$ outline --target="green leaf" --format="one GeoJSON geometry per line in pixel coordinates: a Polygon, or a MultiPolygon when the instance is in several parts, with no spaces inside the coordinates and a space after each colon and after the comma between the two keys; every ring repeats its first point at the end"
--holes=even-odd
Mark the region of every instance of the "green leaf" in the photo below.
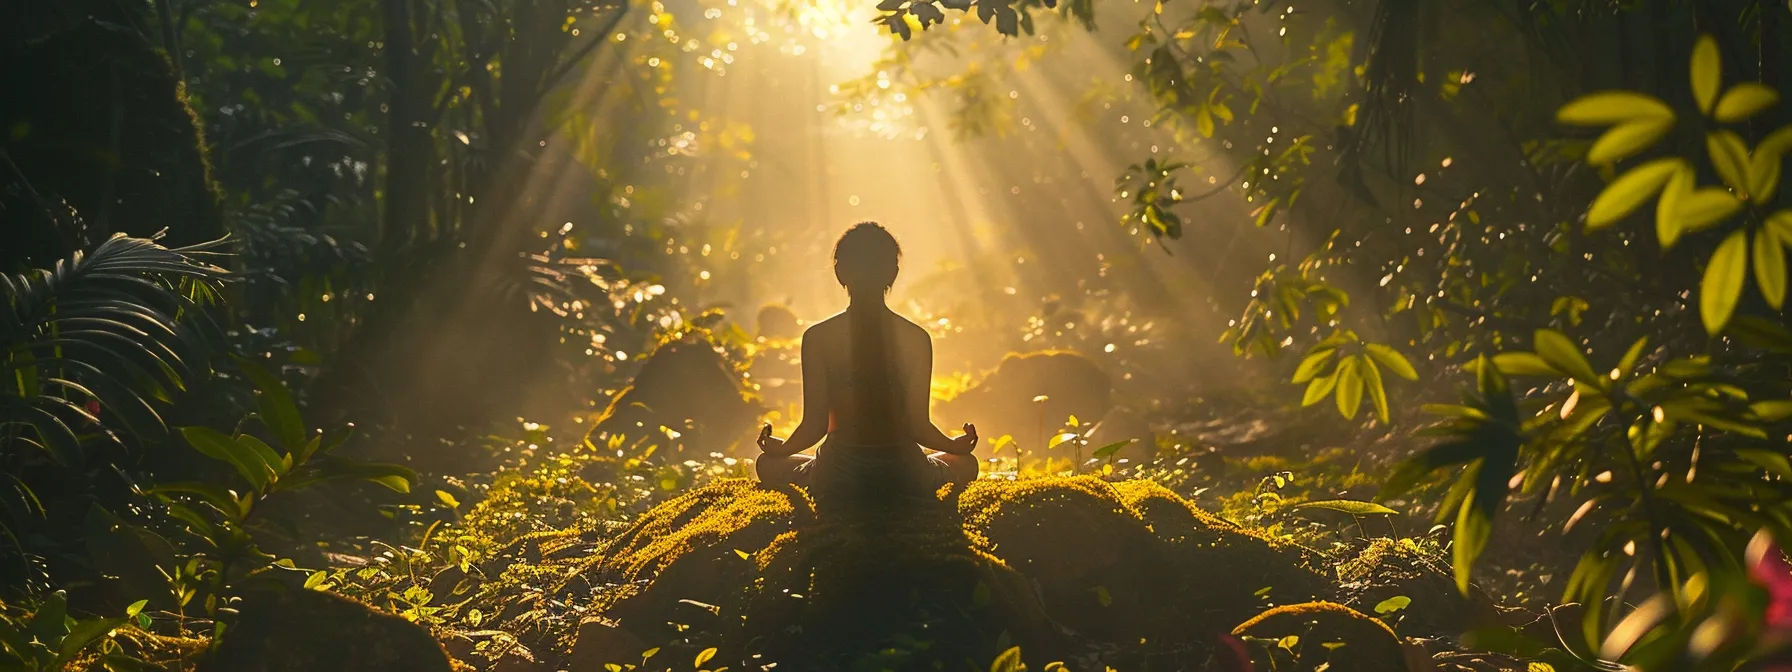
{"type": "Polygon", "coordinates": [[[203,454],[214,459],[228,463],[257,490],[263,489],[267,486],[271,473],[265,461],[227,435],[207,427],[181,427],[180,432],[190,445],[203,454]]]}
{"type": "Polygon", "coordinates": [[[1750,200],[1756,203],[1769,203],[1776,192],[1782,173],[1784,155],[1759,149],[1750,158],[1748,170],[1749,182],[1747,192],[1750,200]]]}
{"type": "Polygon", "coordinates": [[[306,442],[306,429],[290,393],[278,378],[248,359],[238,359],[239,367],[245,375],[257,388],[256,400],[258,416],[271,432],[286,453],[297,452],[306,442]]]}
{"type": "Polygon", "coordinates": [[[1375,343],[1367,343],[1364,347],[1367,354],[1377,363],[1386,368],[1392,373],[1407,380],[1418,380],[1418,375],[1414,367],[1406,357],[1396,350],[1388,346],[1375,343]]]}
{"type": "Polygon", "coordinates": [[[1676,204],[1675,213],[1680,234],[1690,233],[1702,230],[1723,221],[1733,215],[1741,209],[1742,203],[1733,193],[1721,187],[1706,187],[1681,194],[1676,204]]]}
{"type": "Polygon", "coordinates": [[[1589,230],[1597,230],[1623,219],[1662,189],[1677,171],[1690,169],[1682,158],[1663,158],[1649,162],[1625,172],[1607,186],[1593,202],[1588,212],[1586,225],[1589,230]]]}
{"type": "Polygon", "coordinates": [[[222,514],[233,520],[239,520],[242,515],[241,505],[235,496],[220,486],[203,482],[175,482],[155,485],[145,489],[146,493],[164,495],[178,493],[195,495],[214,507],[222,514]]]}
{"type": "Polygon", "coordinates": [[[1645,336],[1637,339],[1629,348],[1620,360],[1615,368],[1622,373],[1628,373],[1635,367],[1636,363],[1645,351],[1649,338],[1645,336]]]}
{"type": "Polygon", "coordinates": [[[1692,56],[1690,77],[1692,89],[1697,103],[1701,112],[1710,113],[1715,105],[1721,78],[1721,58],[1716,40],[1709,34],[1700,37],[1695,45],[1692,56]]]}
{"type": "Polygon", "coordinates": [[[1658,240],[1664,250],[1671,249],[1684,232],[1679,212],[1680,203],[1693,192],[1695,184],[1695,174],[1689,165],[1681,164],[1672,174],[1662,192],[1658,202],[1656,215],[1658,240]]]}
{"type": "Polygon", "coordinates": [[[1724,182],[1735,190],[1747,193],[1748,188],[1750,165],[1747,146],[1740,136],[1730,130],[1719,130],[1707,134],[1707,150],[1713,165],[1724,182]]]}
{"type": "Polygon", "coordinates": [[[1747,82],[1737,84],[1725,92],[1715,106],[1714,117],[1719,121],[1725,123],[1736,123],[1744,121],[1778,102],[1779,96],[1775,90],[1759,83],[1747,82]]]}
{"type": "Polygon", "coordinates": [[[1336,348],[1320,348],[1316,346],[1314,350],[1310,351],[1297,367],[1292,379],[1291,383],[1306,383],[1314,379],[1337,352],[1336,348]]]}
{"type": "Polygon", "coordinates": [[[1135,439],[1127,439],[1102,446],[1093,451],[1092,457],[1096,459],[1109,459],[1118,453],[1118,451],[1135,441],[1135,439]]]}
{"type": "Polygon", "coordinates": [[[1367,392],[1376,411],[1378,419],[1385,425],[1390,421],[1388,403],[1382,377],[1378,367],[1371,358],[1363,357],[1358,368],[1364,380],[1363,388],[1367,392]]]}
{"type": "Polygon", "coordinates": [[[1609,164],[1629,157],[1651,146],[1670,131],[1675,122],[1671,119],[1650,119],[1628,122],[1615,127],[1601,135],[1588,152],[1587,162],[1597,165],[1609,164]]]}
{"type": "Polygon", "coordinates": [[[270,472],[276,476],[283,475],[287,470],[288,465],[285,459],[259,438],[246,434],[236,436],[236,442],[264,463],[270,472]]]}
{"type": "Polygon", "coordinates": [[[1380,602],[1374,607],[1374,611],[1378,614],[1384,616],[1392,614],[1408,607],[1411,602],[1411,598],[1404,596],[1392,596],[1380,602]]]}
{"type": "Polygon", "coordinates": [[[1792,416],[1792,400],[1769,400],[1752,403],[1749,408],[1756,417],[1768,422],[1776,422],[1792,416]]]}
{"type": "Polygon", "coordinates": [[[1582,96],[1558,109],[1557,119],[1560,123],[1587,126],[1613,125],[1638,120],[1674,120],[1674,114],[1671,107],[1655,97],[1628,91],[1605,91],[1582,96]]]}
{"type": "Polygon", "coordinates": [[[698,653],[695,659],[695,666],[700,668],[717,654],[718,649],[715,647],[709,647],[698,653]]]}
{"type": "Polygon", "coordinates": [[[1753,242],[1753,260],[1757,284],[1766,301],[1776,310],[1781,309],[1784,303],[1787,283],[1787,272],[1784,251],[1773,231],[1765,228],[1756,231],[1753,242]]]}
{"type": "Polygon", "coordinates": [[[1560,332],[1552,329],[1539,329],[1534,334],[1534,345],[1538,355],[1552,367],[1576,380],[1595,387],[1601,387],[1605,382],[1592,368],[1589,362],[1572,340],[1560,332]]]}
{"type": "Polygon", "coordinates": [[[110,618],[97,618],[82,620],[74,625],[60,643],[58,660],[66,664],[72,662],[87,648],[101,639],[108,636],[116,629],[124,625],[129,620],[120,616],[110,618]]]}
{"type": "Polygon", "coordinates": [[[1720,333],[1731,317],[1741,296],[1746,276],[1747,264],[1747,239],[1744,231],[1739,230],[1731,233],[1719,246],[1708,263],[1700,288],[1700,315],[1708,333],[1714,335],[1720,333]]]}
{"type": "Polygon", "coordinates": [[[1316,508],[1341,512],[1356,516],[1373,515],[1397,515],[1398,511],[1382,505],[1367,501],[1338,499],[1339,500],[1325,500],[1301,503],[1290,508],[1296,510],[1307,508],[1316,508]]]}
{"type": "Polygon", "coordinates": [[[1330,394],[1336,386],[1339,379],[1338,372],[1334,370],[1333,374],[1316,378],[1310,382],[1303,398],[1302,407],[1313,406],[1330,394]]]}
{"type": "Polygon", "coordinates": [[[1554,377],[1566,374],[1538,355],[1527,352],[1510,352],[1497,354],[1492,359],[1493,366],[1499,371],[1509,376],[1535,376],[1554,377]]]}
{"type": "MultiPolygon", "coordinates": [[[[1476,503],[1483,498],[1482,488],[1478,482],[1475,491],[1465,498],[1459,510],[1452,542],[1452,569],[1459,592],[1468,594],[1473,566],[1485,549],[1492,530],[1491,513],[1476,503]]],[[[1477,481],[1483,480],[1478,476],[1487,469],[1488,464],[1484,461],[1471,469],[1477,481]]],[[[1500,482],[1499,487],[1504,488],[1505,484],[1500,482]]]]}
{"type": "Polygon", "coordinates": [[[1020,647],[1015,646],[1009,648],[999,655],[992,663],[990,667],[990,672],[1025,672],[1026,668],[1021,655],[1020,647]]]}
{"type": "Polygon", "coordinates": [[[1341,414],[1348,419],[1354,419],[1359,409],[1363,394],[1363,379],[1358,370],[1360,360],[1355,357],[1343,357],[1340,361],[1336,374],[1337,378],[1336,403],[1341,414]]]}
{"type": "Polygon", "coordinates": [[[297,469],[288,477],[278,482],[279,490],[292,490],[302,488],[319,482],[352,479],[373,482],[400,493],[409,493],[411,483],[418,481],[417,473],[408,468],[395,464],[362,462],[331,456],[327,456],[312,461],[302,469],[297,469]]]}
{"type": "Polygon", "coordinates": [[[451,509],[458,509],[461,503],[449,492],[442,490],[435,490],[436,498],[451,509]]]}

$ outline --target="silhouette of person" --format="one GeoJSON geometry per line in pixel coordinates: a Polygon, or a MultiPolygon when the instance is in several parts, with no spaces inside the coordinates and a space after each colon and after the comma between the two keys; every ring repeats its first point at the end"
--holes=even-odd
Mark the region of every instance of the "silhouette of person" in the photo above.
{"type": "Polygon", "coordinates": [[[928,418],[933,354],[930,336],[923,328],[891,311],[884,300],[899,270],[900,246],[888,231],[873,221],[853,225],[835,244],[835,277],[850,295],[847,310],[808,328],[801,338],[802,420],[787,440],[773,437],[769,423],[762,429],[758,443],[764,453],[755,466],[760,480],[768,484],[792,483],[806,486],[820,503],[835,498],[930,498],[945,483],[967,484],[976,478],[980,466],[972,453],[978,439],[973,425],[965,423],[963,436],[947,437],[928,418]],[[826,438],[826,442],[813,457],[797,454],[826,438]]]}

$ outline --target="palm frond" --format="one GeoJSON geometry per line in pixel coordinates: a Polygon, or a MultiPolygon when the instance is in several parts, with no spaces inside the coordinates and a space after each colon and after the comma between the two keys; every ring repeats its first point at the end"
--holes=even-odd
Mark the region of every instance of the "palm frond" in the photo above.
{"type": "Polygon", "coordinates": [[[77,252],[50,269],[0,275],[0,452],[15,446],[37,447],[64,464],[79,460],[80,445],[94,436],[111,437],[110,424],[136,436],[166,431],[148,398],[167,396],[169,388],[179,390],[207,367],[193,322],[201,313],[201,301],[215,295],[226,270],[204,261],[212,244],[172,249],[146,239],[116,235],[88,253],[77,252]]]}

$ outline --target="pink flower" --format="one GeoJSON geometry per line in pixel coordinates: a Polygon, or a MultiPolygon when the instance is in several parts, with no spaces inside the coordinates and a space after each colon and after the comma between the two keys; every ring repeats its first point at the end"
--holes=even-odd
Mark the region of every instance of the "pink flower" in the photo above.
{"type": "Polygon", "coordinates": [[[1792,565],[1776,542],[1763,529],[1751,542],[1747,550],[1750,579],[1765,588],[1769,595],[1769,602],[1764,617],[1764,625],[1768,630],[1785,632],[1792,631],[1792,565]]]}

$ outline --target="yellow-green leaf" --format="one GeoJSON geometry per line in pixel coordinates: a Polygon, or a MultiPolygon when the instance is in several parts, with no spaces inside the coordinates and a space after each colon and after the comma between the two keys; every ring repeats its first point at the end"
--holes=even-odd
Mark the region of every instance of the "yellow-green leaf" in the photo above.
{"type": "Polygon", "coordinates": [[[1561,107],[1557,113],[1557,119],[1560,123],[1586,126],[1612,125],[1645,119],[1667,120],[1671,123],[1674,118],[1672,108],[1660,100],[1651,96],[1628,91],[1603,91],[1583,96],[1561,107]]]}
{"type": "Polygon", "coordinates": [[[1290,382],[1297,383],[1305,383],[1315,378],[1324,367],[1337,352],[1335,348],[1323,348],[1310,352],[1299,364],[1290,382]]]}
{"type": "Polygon", "coordinates": [[[1763,228],[1755,233],[1753,245],[1753,260],[1756,279],[1760,291],[1770,305],[1777,310],[1783,306],[1787,282],[1785,251],[1772,230],[1763,228]]]}
{"type": "Polygon", "coordinates": [[[1607,186],[1594,201],[1588,212],[1586,224],[1589,230],[1596,230],[1614,223],[1628,215],[1661,189],[1686,164],[1682,158],[1663,158],[1649,162],[1625,172],[1607,186]]]}
{"type": "Polygon", "coordinates": [[[1716,104],[1714,115],[1719,122],[1734,123],[1743,121],[1753,116],[1762,110],[1777,103],[1779,98],[1775,90],[1759,83],[1745,82],[1732,87],[1726,91],[1716,104]]]}
{"type": "Polygon", "coordinates": [[[1709,334],[1715,335],[1721,332],[1733,313],[1743,290],[1747,267],[1747,239],[1744,231],[1734,231],[1719,246],[1707,265],[1701,285],[1700,300],[1701,318],[1709,334]]]}
{"type": "Polygon", "coordinates": [[[1355,356],[1341,358],[1336,375],[1338,379],[1335,397],[1338,409],[1345,418],[1354,419],[1359,411],[1363,393],[1363,378],[1358,369],[1360,360],[1355,356]]]}
{"type": "Polygon", "coordinates": [[[1764,228],[1773,232],[1778,241],[1787,246],[1792,246],[1792,210],[1780,210],[1768,216],[1764,223],[1764,228]]]}
{"type": "Polygon", "coordinates": [[[1676,213],[1680,234],[1692,233],[1710,227],[1732,216],[1741,208],[1742,204],[1731,192],[1719,187],[1706,187],[1684,195],[1679,200],[1676,213]]]}
{"type": "Polygon", "coordinates": [[[1787,152],[1792,150],[1792,126],[1784,126],[1772,132],[1757,146],[1755,153],[1771,152],[1776,155],[1783,155],[1787,152]]]}
{"type": "Polygon", "coordinates": [[[1316,378],[1310,382],[1303,398],[1303,407],[1314,405],[1331,393],[1336,386],[1339,377],[1336,371],[1330,375],[1316,378]]]}
{"type": "Polygon", "coordinates": [[[695,666],[701,668],[705,663],[714,658],[718,650],[714,647],[703,649],[695,658],[695,666]]]}
{"type": "Polygon", "coordinates": [[[1552,367],[1567,374],[1577,381],[1597,387],[1604,384],[1578,347],[1565,335],[1553,329],[1539,329],[1534,334],[1534,346],[1538,355],[1552,367]]]}
{"type": "Polygon", "coordinates": [[[1532,353],[1524,352],[1509,352],[1496,355],[1492,358],[1493,365],[1499,372],[1508,376],[1534,376],[1555,377],[1564,373],[1552,366],[1542,358],[1532,353]]]}
{"type": "Polygon", "coordinates": [[[1680,203],[1692,192],[1695,176],[1690,166],[1682,164],[1674,172],[1663,189],[1657,205],[1657,232],[1661,247],[1665,250],[1672,248],[1684,231],[1678,212],[1680,203]]]}
{"type": "Polygon", "coordinates": [[[1396,375],[1407,380],[1417,380],[1418,375],[1413,366],[1406,357],[1396,350],[1388,346],[1374,343],[1369,343],[1364,345],[1366,353],[1378,363],[1396,375]]]}
{"type": "Polygon", "coordinates": [[[1631,156],[1651,146],[1673,128],[1674,123],[1673,119],[1659,119],[1649,118],[1624,123],[1614,127],[1606,132],[1594,143],[1587,156],[1588,162],[1598,165],[1611,163],[1631,156]]]}
{"type": "Polygon", "coordinates": [[[1748,175],[1750,166],[1747,146],[1739,135],[1730,130],[1720,130],[1707,134],[1707,149],[1713,165],[1724,182],[1737,191],[1747,192],[1749,183],[1748,175]]]}
{"type": "Polygon", "coordinates": [[[1710,113],[1714,107],[1721,78],[1721,58],[1716,40],[1709,34],[1700,37],[1695,45],[1692,56],[1690,72],[1691,84],[1695,99],[1701,112],[1710,113]]]}
{"type": "Polygon", "coordinates": [[[1749,184],[1748,192],[1751,200],[1757,203],[1768,203],[1776,191],[1782,172],[1783,154],[1759,150],[1750,158],[1748,174],[1749,184]]]}
{"type": "Polygon", "coordinates": [[[1378,419],[1385,424],[1389,422],[1389,411],[1387,399],[1382,377],[1379,368],[1371,358],[1363,357],[1359,369],[1364,382],[1363,387],[1368,394],[1377,414],[1378,419]]]}

